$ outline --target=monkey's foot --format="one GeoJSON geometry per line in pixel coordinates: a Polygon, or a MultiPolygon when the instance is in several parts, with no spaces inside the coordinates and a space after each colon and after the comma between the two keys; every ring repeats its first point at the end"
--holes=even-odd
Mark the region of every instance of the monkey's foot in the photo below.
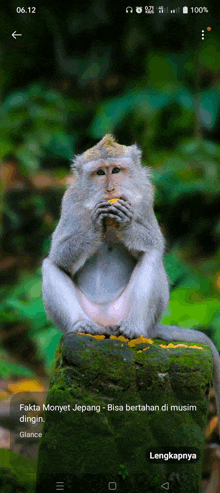
{"type": "Polygon", "coordinates": [[[108,328],[106,327],[102,327],[97,325],[93,322],[89,320],[83,319],[82,320],[78,320],[72,327],[71,332],[78,332],[90,334],[111,335],[111,334],[108,328]]]}
{"type": "Polygon", "coordinates": [[[144,331],[140,329],[142,328],[136,326],[135,323],[132,323],[127,321],[123,321],[120,325],[118,331],[118,333],[114,335],[122,335],[126,338],[131,339],[139,338],[142,334],[144,337],[144,331]]]}

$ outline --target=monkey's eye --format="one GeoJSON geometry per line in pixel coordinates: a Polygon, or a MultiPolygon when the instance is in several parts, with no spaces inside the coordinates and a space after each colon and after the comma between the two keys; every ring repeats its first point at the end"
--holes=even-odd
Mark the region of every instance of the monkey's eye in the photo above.
{"type": "Polygon", "coordinates": [[[112,173],[116,173],[120,172],[120,168],[118,167],[114,167],[112,171],[112,173]]]}
{"type": "Polygon", "coordinates": [[[97,171],[97,175],[105,175],[105,174],[104,170],[100,169],[97,171]]]}

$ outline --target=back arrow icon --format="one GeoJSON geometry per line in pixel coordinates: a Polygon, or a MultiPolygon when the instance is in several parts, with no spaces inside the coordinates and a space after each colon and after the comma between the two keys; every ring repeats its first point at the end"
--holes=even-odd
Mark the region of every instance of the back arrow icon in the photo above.
{"type": "Polygon", "coordinates": [[[169,490],[169,482],[167,482],[162,485],[160,486],[163,488],[167,490],[169,490]]]}
{"type": "Polygon", "coordinates": [[[14,37],[15,40],[17,36],[22,36],[22,34],[15,33],[17,32],[15,30],[13,34],[12,32],[12,36],[14,37]]]}

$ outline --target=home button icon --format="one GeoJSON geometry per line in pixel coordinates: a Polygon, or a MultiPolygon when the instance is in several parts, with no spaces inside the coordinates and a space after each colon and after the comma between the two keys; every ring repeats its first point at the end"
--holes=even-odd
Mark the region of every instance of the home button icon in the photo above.
{"type": "Polygon", "coordinates": [[[108,485],[108,489],[111,490],[116,490],[117,488],[117,483],[115,482],[109,482],[108,485]]]}

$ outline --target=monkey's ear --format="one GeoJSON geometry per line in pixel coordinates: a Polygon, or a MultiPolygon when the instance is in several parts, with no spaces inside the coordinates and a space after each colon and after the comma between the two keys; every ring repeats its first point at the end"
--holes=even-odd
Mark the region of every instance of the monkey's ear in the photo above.
{"type": "Polygon", "coordinates": [[[82,173],[84,161],[84,160],[81,155],[77,156],[72,160],[71,161],[71,169],[73,173],[76,177],[81,175],[82,173]]]}
{"type": "Polygon", "coordinates": [[[129,146],[129,153],[128,155],[131,160],[136,164],[141,164],[142,150],[135,144],[131,146],[129,146]]]}

